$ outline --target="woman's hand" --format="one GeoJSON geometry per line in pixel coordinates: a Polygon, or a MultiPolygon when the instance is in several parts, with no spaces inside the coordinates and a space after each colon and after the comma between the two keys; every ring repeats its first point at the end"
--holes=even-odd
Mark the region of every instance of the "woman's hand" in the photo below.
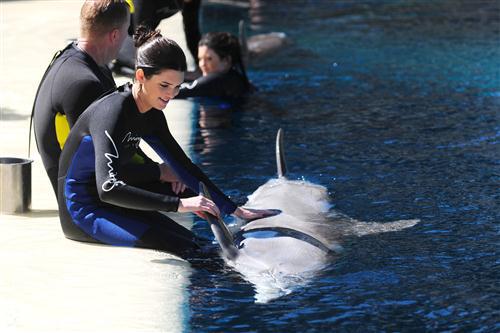
{"type": "Polygon", "coordinates": [[[179,200],[178,212],[192,212],[196,213],[201,211],[209,213],[216,217],[220,217],[220,212],[218,208],[212,200],[208,199],[203,196],[197,196],[195,197],[185,198],[179,200]]]}
{"type": "Polygon", "coordinates": [[[243,219],[248,221],[267,217],[273,216],[281,213],[281,211],[277,209],[253,209],[241,207],[238,207],[234,212],[233,214],[238,217],[238,218],[243,219]]]}
{"type": "Polygon", "coordinates": [[[186,188],[186,185],[184,183],[180,182],[172,182],[172,189],[175,194],[179,194],[183,192],[186,188]]]}

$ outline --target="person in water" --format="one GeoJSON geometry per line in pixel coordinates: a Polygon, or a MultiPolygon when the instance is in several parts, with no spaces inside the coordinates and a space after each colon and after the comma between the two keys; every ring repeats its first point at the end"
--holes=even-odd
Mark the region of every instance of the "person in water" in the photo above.
{"type": "Polygon", "coordinates": [[[237,206],[226,196],[210,180],[186,155],[172,136],[162,110],[176,96],[183,81],[186,61],[183,51],[175,42],[161,36],[160,31],[151,31],[146,28],[139,28],[134,37],[138,48],[134,83],[125,85],[95,102],[82,114],[70,132],[60,158],[58,198],[60,220],[65,236],[73,240],[114,245],[157,249],[173,253],[182,257],[190,255],[200,247],[200,240],[191,232],[164,215],[160,211],[194,212],[200,214],[204,212],[217,216],[233,214],[242,219],[253,219],[271,215],[271,211],[246,209],[237,206]],[[161,164],[141,163],[134,161],[139,143],[143,139],[155,150],[165,163],[161,164]],[[206,185],[210,193],[212,200],[198,194],[200,181],[206,185]]]}
{"type": "Polygon", "coordinates": [[[38,150],[55,193],[57,194],[57,181],[59,157],[70,128],[74,125],[79,116],[92,102],[105,93],[116,88],[115,82],[106,64],[116,57],[126,35],[129,22],[129,9],[125,1],[105,0],[86,0],[82,6],[80,16],[80,36],[77,41],[70,44],[64,49],[58,52],[47,69],[39,85],[33,107],[34,132],[38,150]]]}
{"type": "Polygon", "coordinates": [[[183,84],[176,98],[199,97],[219,97],[223,98],[236,99],[253,90],[253,87],[249,81],[246,72],[242,59],[240,47],[237,37],[227,32],[211,32],[202,36],[198,46],[198,63],[202,76],[190,83],[183,84]]]}

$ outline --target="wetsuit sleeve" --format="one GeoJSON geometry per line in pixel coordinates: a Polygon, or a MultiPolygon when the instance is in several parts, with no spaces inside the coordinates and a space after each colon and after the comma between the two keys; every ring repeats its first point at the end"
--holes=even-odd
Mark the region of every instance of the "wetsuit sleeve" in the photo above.
{"type": "Polygon", "coordinates": [[[151,128],[153,128],[153,135],[143,138],[156,152],[163,160],[171,166],[176,174],[190,189],[196,193],[199,191],[199,182],[203,182],[207,186],[214,201],[223,215],[231,214],[236,210],[237,206],[189,159],[173,137],[170,132],[164,114],[160,111],[152,109],[149,113],[151,117],[149,120],[151,128]]]}
{"type": "Polygon", "coordinates": [[[86,79],[84,80],[77,80],[71,83],[66,91],[65,91],[62,102],[62,108],[66,115],[70,127],[73,127],[76,121],[81,114],[89,105],[100,97],[105,92],[103,87],[97,82],[93,80],[86,79]]]}
{"type": "Polygon", "coordinates": [[[246,89],[242,78],[237,73],[214,73],[199,78],[189,84],[184,84],[182,85],[176,98],[201,97],[227,97],[236,98],[245,93],[246,89]]]}
{"type": "Polygon", "coordinates": [[[121,142],[126,133],[127,125],[125,120],[119,118],[119,112],[102,112],[98,114],[106,116],[100,118],[96,116],[92,119],[89,129],[94,144],[95,156],[95,164],[96,184],[98,193],[101,200],[114,205],[133,209],[144,210],[152,210],[177,211],[179,201],[178,197],[164,195],[148,191],[131,185],[126,182],[126,177],[127,171],[122,168],[120,157],[123,153],[124,148],[121,142]]]}

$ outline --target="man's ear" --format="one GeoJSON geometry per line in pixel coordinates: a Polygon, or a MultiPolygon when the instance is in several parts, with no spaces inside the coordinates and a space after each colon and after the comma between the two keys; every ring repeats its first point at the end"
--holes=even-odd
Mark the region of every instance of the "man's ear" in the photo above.
{"type": "Polygon", "coordinates": [[[119,29],[113,29],[110,33],[109,37],[111,42],[114,43],[116,43],[120,36],[120,32],[119,29]]]}

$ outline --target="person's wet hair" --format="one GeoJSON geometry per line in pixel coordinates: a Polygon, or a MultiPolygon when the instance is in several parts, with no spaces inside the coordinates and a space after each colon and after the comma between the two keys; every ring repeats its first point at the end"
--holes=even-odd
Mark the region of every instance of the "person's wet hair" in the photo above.
{"type": "Polygon", "coordinates": [[[134,42],[137,49],[136,62],[136,69],[142,69],[147,79],[153,75],[155,75],[166,69],[181,71],[183,72],[187,70],[187,65],[184,53],[178,44],[172,40],[169,39],[162,36],[159,30],[152,30],[144,26],[139,26],[134,35],[134,42]]]}
{"type": "Polygon", "coordinates": [[[119,28],[129,20],[129,5],[123,0],[86,0],[82,6],[80,14],[80,28],[82,36],[91,35],[101,35],[119,28]]]}
{"type": "Polygon", "coordinates": [[[198,45],[199,46],[205,46],[211,49],[222,59],[226,59],[230,56],[231,64],[232,68],[240,72],[244,78],[247,85],[250,86],[250,85],[242,59],[240,44],[237,37],[227,32],[210,32],[203,35],[198,45]]]}

